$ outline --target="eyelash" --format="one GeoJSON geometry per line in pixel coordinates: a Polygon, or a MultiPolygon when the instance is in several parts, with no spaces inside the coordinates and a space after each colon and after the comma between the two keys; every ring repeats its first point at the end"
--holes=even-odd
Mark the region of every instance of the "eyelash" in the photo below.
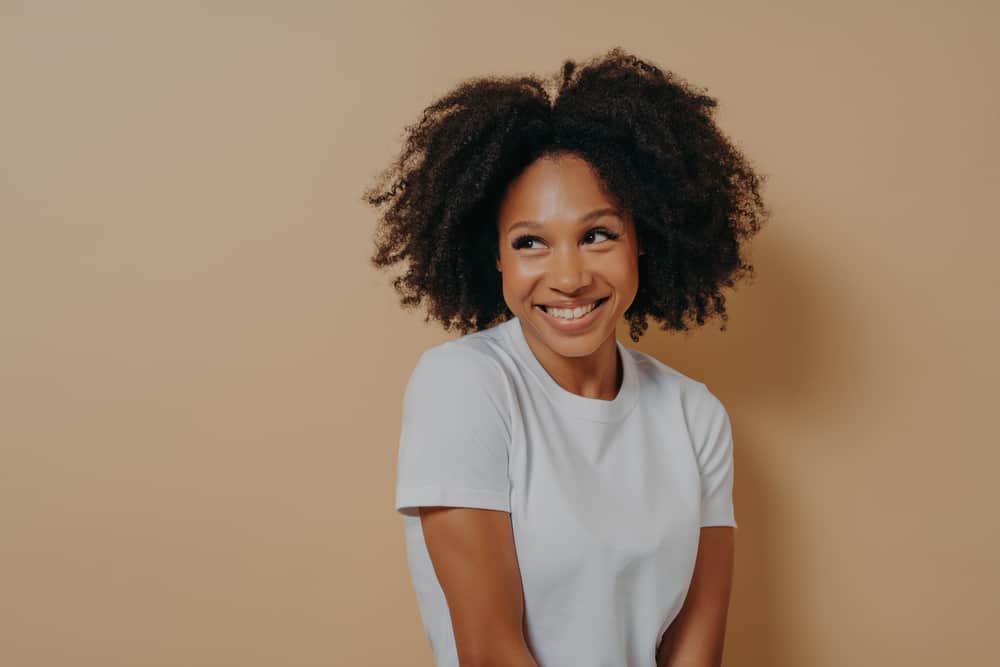
{"type": "MultiPolygon", "coordinates": [[[[617,240],[621,235],[605,228],[593,228],[586,233],[588,234],[598,233],[607,236],[609,240],[617,240]]],[[[541,240],[539,237],[531,235],[523,235],[516,238],[512,243],[512,247],[515,249],[521,249],[526,241],[533,240],[541,240]]]]}

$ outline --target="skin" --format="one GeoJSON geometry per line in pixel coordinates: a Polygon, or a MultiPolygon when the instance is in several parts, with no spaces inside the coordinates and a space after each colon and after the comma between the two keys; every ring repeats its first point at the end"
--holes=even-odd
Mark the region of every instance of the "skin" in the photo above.
{"type": "Polygon", "coordinates": [[[503,297],[509,309],[521,320],[526,341],[542,365],[560,386],[573,393],[590,398],[613,400],[619,391],[620,369],[616,345],[616,327],[638,292],[638,245],[633,221],[601,187],[600,178],[585,160],[570,154],[541,158],[530,165],[509,185],[498,214],[499,255],[495,267],[502,273],[503,297]],[[571,299],[591,299],[609,297],[600,314],[588,329],[570,334],[554,329],[536,306],[571,299]],[[526,234],[532,238],[528,244],[515,249],[515,241],[526,234]],[[605,229],[619,236],[614,240],[597,230],[605,229]]]}
{"type": "Polygon", "coordinates": [[[524,607],[520,570],[517,560],[510,514],[502,511],[460,507],[437,506],[420,508],[422,528],[429,556],[449,607],[458,658],[461,666],[482,667],[488,665],[511,667],[538,667],[526,642],[523,629],[524,607]]]}
{"type": "MultiPolygon", "coordinates": [[[[554,380],[567,391],[590,398],[613,401],[621,386],[621,367],[616,348],[616,326],[638,291],[638,257],[643,251],[638,244],[633,221],[602,188],[600,178],[585,160],[573,155],[546,156],[529,165],[507,188],[497,221],[499,252],[495,266],[502,274],[504,301],[521,322],[529,347],[554,380]],[[567,334],[551,327],[535,304],[608,296],[602,312],[586,330],[567,334]],[[525,244],[516,240],[525,234],[533,239],[525,244]],[[602,229],[617,235],[613,240],[602,229]]],[[[420,510],[425,543],[450,609],[460,664],[478,666],[537,667],[523,635],[523,595],[509,512],[459,507],[425,507],[420,510]]],[[[657,657],[657,667],[710,667],[720,665],[734,558],[733,528],[715,526],[702,528],[693,578],[683,607],[663,638],[657,657]]]]}
{"type": "Polygon", "coordinates": [[[696,562],[691,584],[681,610],[664,634],[657,657],[657,667],[721,667],[724,641],[735,559],[735,529],[730,526],[706,526],[701,529],[696,562]]]}

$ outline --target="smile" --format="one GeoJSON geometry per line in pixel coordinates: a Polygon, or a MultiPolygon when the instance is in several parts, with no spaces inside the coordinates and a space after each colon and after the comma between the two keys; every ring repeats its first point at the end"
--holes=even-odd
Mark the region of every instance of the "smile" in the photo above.
{"type": "Polygon", "coordinates": [[[608,301],[608,297],[604,297],[591,304],[572,309],[563,309],[552,307],[546,307],[540,304],[534,307],[544,315],[544,319],[556,328],[562,331],[575,331],[585,328],[598,317],[603,310],[604,304],[608,301]]]}

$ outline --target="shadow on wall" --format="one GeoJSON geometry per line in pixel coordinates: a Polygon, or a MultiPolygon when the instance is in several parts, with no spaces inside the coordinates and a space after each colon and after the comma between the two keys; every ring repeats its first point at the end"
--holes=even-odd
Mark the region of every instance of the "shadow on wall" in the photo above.
{"type": "MultiPolygon", "coordinates": [[[[783,554],[808,552],[815,518],[801,510],[796,500],[796,482],[773,477],[771,461],[799,457],[810,442],[766,442],[756,434],[773,429],[756,428],[755,414],[786,415],[791,419],[810,418],[807,430],[831,431],[850,416],[830,411],[848,405],[860,411],[878,409],[862,392],[865,362],[858,351],[827,335],[830,322],[860,321],[865,304],[843,300],[849,290],[826,288],[820,277],[835,275],[833,268],[825,269],[823,256],[811,257],[799,246],[782,253],[780,235],[767,233],[775,227],[809,229],[816,225],[801,220],[808,215],[783,202],[767,199],[772,212],[770,222],[749,247],[748,257],[756,273],[726,293],[729,316],[726,332],[720,332],[721,319],[708,320],[705,326],[682,334],[662,332],[652,323],[638,344],[631,344],[704,383],[725,403],[733,424],[736,478],[734,492],[737,521],[737,559],[726,641],[727,664],[798,667],[814,660],[809,638],[817,635],[816,623],[823,622],[822,616],[810,617],[793,611],[811,607],[809,580],[816,565],[806,568],[783,554]]],[[[627,340],[627,324],[619,328],[619,336],[627,340]]]]}

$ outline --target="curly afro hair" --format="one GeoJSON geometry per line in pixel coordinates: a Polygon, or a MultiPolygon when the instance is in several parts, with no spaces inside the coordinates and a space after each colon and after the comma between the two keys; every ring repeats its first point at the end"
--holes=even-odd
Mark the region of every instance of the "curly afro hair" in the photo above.
{"type": "Polygon", "coordinates": [[[406,127],[401,154],[363,195],[364,201],[382,211],[375,237],[376,250],[370,261],[379,269],[407,260],[406,271],[392,281],[404,307],[412,308],[428,300],[427,320],[436,319],[449,331],[454,325],[463,334],[484,329],[513,317],[502,296],[502,277],[493,263],[498,254],[497,212],[508,184],[526,167],[540,157],[570,152],[592,164],[607,190],[632,217],[641,248],[638,295],[625,313],[633,342],[640,340],[650,316],[660,322],[663,330],[688,331],[692,321],[704,326],[706,317],[720,315],[724,332],[728,318],[721,290],[754,271],[741,255],[742,242],[754,235],[769,216],[759,191],[764,179],[712,121],[717,101],[674,75],[617,48],[580,65],[569,59],[549,82],[535,76],[479,77],[465,81],[426,108],[417,122],[406,127]],[[546,86],[550,81],[556,89],[551,97],[546,86]]]}

